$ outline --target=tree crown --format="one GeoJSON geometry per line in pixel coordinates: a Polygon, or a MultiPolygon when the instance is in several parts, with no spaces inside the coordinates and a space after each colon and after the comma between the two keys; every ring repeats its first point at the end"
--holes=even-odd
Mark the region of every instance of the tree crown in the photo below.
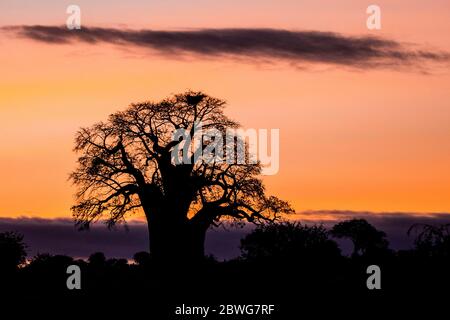
{"type": "MultiPolygon", "coordinates": [[[[79,227],[88,227],[90,223],[106,216],[109,225],[125,221],[126,214],[143,208],[147,216],[158,213],[158,209],[162,206],[173,208],[175,202],[178,209],[163,214],[175,214],[182,211],[185,218],[201,223],[211,224],[218,223],[222,217],[229,217],[237,221],[244,219],[253,222],[259,222],[278,219],[279,214],[293,212],[288,203],[273,196],[266,196],[262,181],[258,177],[262,169],[259,163],[246,163],[242,164],[211,161],[200,161],[177,164],[173,162],[174,150],[188,139],[193,139],[196,124],[201,122],[203,128],[216,130],[223,132],[230,128],[238,128],[239,124],[227,117],[224,113],[225,101],[211,97],[201,92],[188,91],[157,102],[132,103],[126,110],[114,113],[104,122],[100,122],[90,127],[81,129],[76,135],[74,150],[79,153],[78,168],[69,176],[78,189],[76,196],[78,202],[71,208],[79,227]],[[188,131],[188,136],[174,138],[174,132],[181,129],[188,131]]],[[[207,143],[202,143],[198,148],[205,148],[207,143]]]]}

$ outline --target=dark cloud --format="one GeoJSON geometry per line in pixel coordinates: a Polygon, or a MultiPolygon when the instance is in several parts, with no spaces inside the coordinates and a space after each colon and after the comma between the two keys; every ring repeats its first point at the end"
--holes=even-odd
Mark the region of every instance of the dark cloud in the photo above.
{"type": "MultiPolygon", "coordinates": [[[[0,218],[0,232],[7,231],[17,231],[25,235],[25,241],[29,247],[28,253],[30,257],[38,253],[66,254],[76,257],[87,257],[93,252],[102,251],[109,257],[120,257],[131,258],[135,252],[148,250],[148,237],[146,223],[132,222],[128,224],[128,232],[124,227],[119,227],[114,230],[109,230],[102,224],[95,225],[88,231],[78,231],[74,226],[73,221],[69,219],[7,218],[0,218]]],[[[301,222],[309,225],[314,224],[323,224],[327,227],[333,226],[337,221],[354,218],[364,218],[381,230],[385,231],[393,249],[407,249],[412,247],[413,239],[406,234],[409,227],[415,223],[436,224],[450,223],[450,213],[433,213],[420,215],[412,213],[383,213],[344,211],[308,211],[298,214],[301,222]]],[[[237,228],[217,229],[210,230],[207,235],[206,246],[206,252],[214,255],[220,259],[229,259],[239,255],[239,249],[240,239],[254,228],[250,224],[241,229],[237,228]]],[[[351,248],[350,244],[344,241],[339,241],[344,253],[349,253],[351,248]]]]}
{"type": "MultiPolygon", "coordinates": [[[[103,224],[94,224],[88,231],[80,231],[75,228],[74,223],[71,219],[10,218],[0,218],[0,232],[9,231],[17,231],[24,235],[24,240],[28,246],[28,256],[31,257],[39,253],[65,254],[71,256],[85,258],[94,252],[101,251],[108,257],[118,257],[131,258],[137,251],[148,251],[148,233],[146,224],[141,222],[129,222],[126,229],[122,225],[110,230],[103,224]]],[[[227,230],[221,229],[211,230],[207,237],[206,251],[222,259],[228,259],[239,255],[239,242],[242,236],[248,231],[248,227],[241,229],[233,229],[227,230]]]]}
{"type": "Polygon", "coordinates": [[[77,257],[87,257],[92,253],[98,251],[103,251],[107,256],[114,257],[123,257],[130,258],[136,252],[148,249],[148,241],[145,224],[131,224],[129,233],[123,228],[117,228],[117,230],[109,230],[103,225],[95,225],[88,231],[79,231],[75,228],[72,220],[68,219],[54,219],[20,218],[16,219],[0,218],[0,231],[16,231],[24,234],[24,240],[28,246],[28,255],[33,256],[38,253],[66,254],[77,257]]]}
{"type": "Polygon", "coordinates": [[[65,44],[81,42],[93,44],[108,43],[125,47],[146,48],[158,51],[166,55],[181,55],[186,54],[213,57],[224,56],[257,60],[284,60],[298,65],[308,63],[323,63],[361,68],[370,67],[398,67],[424,64],[422,62],[448,62],[450,58],[450,53],[421,49],[415,49],[410,46],[394,41],[372,36],[347,36],[336,33],[312,31],[292,31],[277,29],[209,29],[174,31],[136,30],[90,27],[84,27],[80,30],[69,30],[63,26],[10,26],[1,28],[2,30],[21,37],[51,44],[65,44]]]}

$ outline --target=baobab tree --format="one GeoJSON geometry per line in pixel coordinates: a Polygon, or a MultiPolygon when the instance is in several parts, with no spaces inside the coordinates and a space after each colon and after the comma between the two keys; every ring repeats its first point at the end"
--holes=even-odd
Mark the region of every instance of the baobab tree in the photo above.
{"type": "MultiPolygon", "coordinates": [[[[246,221],[257,224],[278,219],[282,214],[293,212],[288,203],[273,196],[267,196],[259,175],[261,171],[261,163],[231,163],[220,161],[196,161],[177,163],[173,161],[174,150],[183,142],[194,135],[196,123],[201,123],[203,129],[213,129],[222,133],[231,128],[239,128],[238,123],[228,118],[224,113],[225,101],[201,93],[189,91],[185,93],[172,96],[159,102],[145,102],[132,104],[126,110],[114,113],[107,120],[82,129],[76,135],[74,151],[79,153],[78,166],[70,178],[77,187],[77,201],[72,210],[77,225],[83,229],[99,219],[105,219],[110,226],[126,221],[127,216],[141,210],[147,219],[151,255],[158,260],[169,260],[173,259],[196,260],[203,258],[205,234],[208,228],[219,224],[225,219],[241,222],[246,221]],[[187,131],[189,136],[174,138],[174,132],[181,129],[187,131]]],[[[202,142],[199,148],[206,147],[202,142]]]]}

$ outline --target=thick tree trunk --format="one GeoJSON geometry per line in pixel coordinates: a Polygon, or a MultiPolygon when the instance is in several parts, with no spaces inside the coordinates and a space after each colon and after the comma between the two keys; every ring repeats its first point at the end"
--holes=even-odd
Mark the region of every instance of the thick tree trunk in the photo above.
{"type": "MultiPolygon", "coordinates": [[[[207,228],[194,225],[187,219],[179,221],[172,219],[155,217],[148,219],[148,225],[150,244],[150,251],[154,260],[163,263],[182,263],[191,264],[201,261],[204,257],[204,245],[207,228]]],[[[168,217],[169,215],[164,216],[168,217]]]]}

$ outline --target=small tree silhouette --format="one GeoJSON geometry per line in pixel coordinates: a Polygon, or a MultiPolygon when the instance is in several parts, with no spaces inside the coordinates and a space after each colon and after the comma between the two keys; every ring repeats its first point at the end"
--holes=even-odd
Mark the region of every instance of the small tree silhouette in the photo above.
{"type": "Polygon", "coordinates": [[[23,241],[23,235],[15,232],[4,232],[0,234],[0,271],[14,271],[21,264],[25,262],[26,254],[26,246],[23,241]]]}
{"type": "Polygon", "coordinates": [[[422,255],[429,256],[447,257],[450,256],[450,224],[444,224],[437,226],[426,224],[413,224],[409,229],[407,233],[409,237],[414,230],[417,234],[417,235],[414,241],[417,252],[422,255]]]}
{"type": "Polygon", "coordinates": [[[133,259],[137,265],[141,266],[142,267],[146,267],[150,265],[151,260],[151,256],[148,252],[144,251],[141,251],[134,254],[133,259]]]}
{"type": "Polygon", "coordinates": [[[335,238],[347,238],[351,240],[354,246],[352,256],[357,257],[363,255],[367,255],[388,250],[389,243],[386,239],[386,234],[382,231],[378,230],[364,219],[353,219],[340,222],[333,227],[330,232],[335,238]]]}
{"type": "Polygon", "coordinates": [[[91,254],[88,259],[90,265],[96,267],[104,267],[104,266],[106,263],[106,258],[103,252],[96,252],[92,254],[91,254]]]}
{"type": "Polygon", "coordinates": [[[285,223],[266,224],[259,226],[252,232],[246,236],[241,241],[241,247],[242,255],[245,259],[254,260],[279,260],[277,261],[296,260],[321,259],[335,258],[340,256],[340,251],[336,243],[328,238],[328,232],[322,225],[307,226],[300,223],[283,222],[285,223]]]}
{"type": "MultiPolygon", "coordinates": [[[[245,220],[255,223],[277,219],[280,213],[293,212],[288,203],[272,196],[267,196],[261,180],[257,177],[261,171],[260,163],[241,164],[212,161],[200,161],[189,163],[173,164],[172,153],[187,137],[175,139],[172,134],[179,129],[184,129],[192,140],[197,124],[201,122],[204,129],[214,129],[225,135],[227,129],[237,128],[238,124],[226,117],[223,111],[226,102],[198,92],[189,91],[158,102],[146,102],[133,104],[125,111],[112,114],[108,120],[80,130],[76,136],[75,151],[79,152],[78,167],[71,175],[72,180],[78,188],[77,204],[71,209],[79,227],[88,227],[90,223],[106,216],[110,226],[125,220],[125,215],[141,208],[148,222],[151,255],[158,261],[178,259],[198,260],[204,257],[204,242],[207,229],[212,225],[217,225],[221,219],[227,217],[238,221],[245,220]]],[[[197,149],[194,154],[203,150],[197,149]]]]}

